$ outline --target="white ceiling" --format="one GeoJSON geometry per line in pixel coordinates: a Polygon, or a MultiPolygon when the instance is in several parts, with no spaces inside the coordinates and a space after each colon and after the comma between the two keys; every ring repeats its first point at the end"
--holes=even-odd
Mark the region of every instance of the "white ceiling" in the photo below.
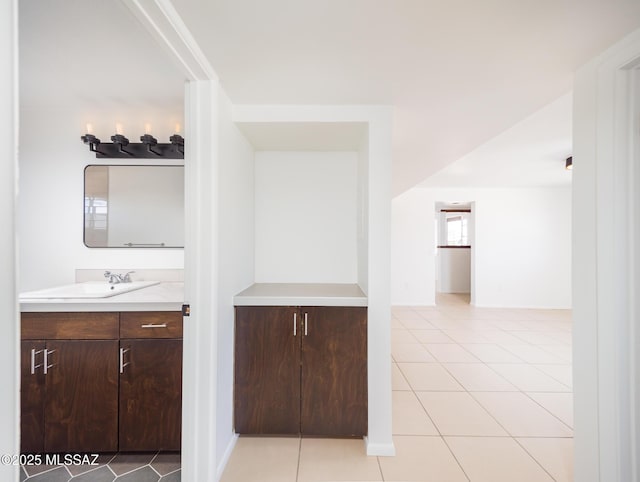
{"type": "MultiPolygon", "coordinates": [[[[640,25],[640,3],[636,0],[350,0],[208,0],[173,0],[175,6],[212,64],[234,104],[389,104],[394,106],[393,159],[393,186],[396,194],[420,182],[483,145],[483,152],[472,158],[475,166],[509,156],[509,166],[525,162],[529,169],[536,165],[532,152],[537,152],[541,165],[560,153],[559,143],[545,144],[534,130],[531,140],[521,131],[517,143],[493,157],[489,152],[490,140],[569,92],[574,71],[582,64],[640,25]]],[[[125,103],[144,107],[160,101],[177,106],[181,102],[183,76],[121,4],[100,0],[20,0],[20,50],[22,103],[30,105],[75,101],[99,106],[125,103]]]]}

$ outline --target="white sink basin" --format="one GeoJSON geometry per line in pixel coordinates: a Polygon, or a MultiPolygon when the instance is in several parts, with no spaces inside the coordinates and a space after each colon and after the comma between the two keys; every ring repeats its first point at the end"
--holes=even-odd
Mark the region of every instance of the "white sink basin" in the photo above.
{"type": "Polygon", "coordinates": [[[89,281],[86,282],[60,286],[41,290],[22,293],[20,295],[20,300],[39,299],[64,299],[87,298],[105,298],[155,285],[161,283],[158,281],[136,281],[124,283],[110,284],[105,281],[89,281]]]}

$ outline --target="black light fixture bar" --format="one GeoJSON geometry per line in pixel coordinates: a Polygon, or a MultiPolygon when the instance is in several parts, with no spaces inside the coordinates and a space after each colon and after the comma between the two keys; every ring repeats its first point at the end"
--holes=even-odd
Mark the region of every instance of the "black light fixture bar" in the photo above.
{"type": "Polygon", "coordinates": [[[156,159],[160,158],[171,159],[184,159],[184,139],[178,134],[171,135],[171,143],[158,143],[156,139],[148,133],[140,137],[141,143],[131,143],[125,136],[118,134],[111,137],[112,143],[103,143],[93,135],[87,134],[80,137],[84,143],[88,145],[91,152],[95,152],[97,159],[116,159],[120,158],[133,159],[156,159]]]}

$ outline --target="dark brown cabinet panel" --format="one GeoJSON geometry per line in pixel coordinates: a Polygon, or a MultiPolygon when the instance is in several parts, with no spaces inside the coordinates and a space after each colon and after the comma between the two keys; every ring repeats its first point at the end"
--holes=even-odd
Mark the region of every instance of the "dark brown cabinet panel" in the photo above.
{"type": "Polygon", "coordinates": [[[325,307],[237,306],[236,312],[235,355],[235,429],[237,433],[254,434],[300,434],[334,436],[358,436],[367,434],[367,309],[363,307],[325,307]]]}
{"type": "Polygon", "coordinates": [[[298,309],[291,307],[236,307],[235,358],[235,385],[234,406],[235,429],[238,434],[298,434],[300,430],[300,339],[298,309]]]}
{"type": "Polygon", "coordinates": [[[120,341],[123,352],[123,366],[120,378],[119,441],[119,450],[127,451],[179,450],[181,443],[181,406],[182,370],[182,339],[138,339],[120,341]]]}
{"type": "Polygon", "coordinates": [[[47,341],[49,367],[46,376],[46,383],[44,445],[45,452],[108,452],[117,451],[118,369],[118,340],[47,341]]]}
{"type": "Polygon", "coordinates": [[[357,436],[367,434],[367,327],[366,308],[356,307],[304,307],[302,313],[304,326],[303,330],[302,345],[301,432],[310,435],[357,436]]]}
{"type": "Polygon", "coordinates": [[[21,342],[21,431],[21,453],[42,453],[44,449],[44,408],[45,386],[45,376],[41,368],[45,341],[28,340],[21,342]]]}
{"type": "Polygon", "coordinates": [[[179,450],[181,437],[182,343],[182,316],[180,312],[141,312],[57,313],[22,313],[21,346],[21,447],[22,453],[85,452],[179,450]],[[118,340],[122,333],[136,339],[118,340]]]}

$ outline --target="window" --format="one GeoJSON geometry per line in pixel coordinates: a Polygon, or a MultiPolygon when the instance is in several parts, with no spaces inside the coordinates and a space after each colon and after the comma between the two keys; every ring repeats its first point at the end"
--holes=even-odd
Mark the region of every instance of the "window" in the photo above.
{"type": "Polygon", "coordinates": [[[460,214],[453,215],[447,215],[446,221],[447,239],[447,245],[452,246],[465,246],[469,244],[468,239],[468,221],[467,217],[460,214]]]}

